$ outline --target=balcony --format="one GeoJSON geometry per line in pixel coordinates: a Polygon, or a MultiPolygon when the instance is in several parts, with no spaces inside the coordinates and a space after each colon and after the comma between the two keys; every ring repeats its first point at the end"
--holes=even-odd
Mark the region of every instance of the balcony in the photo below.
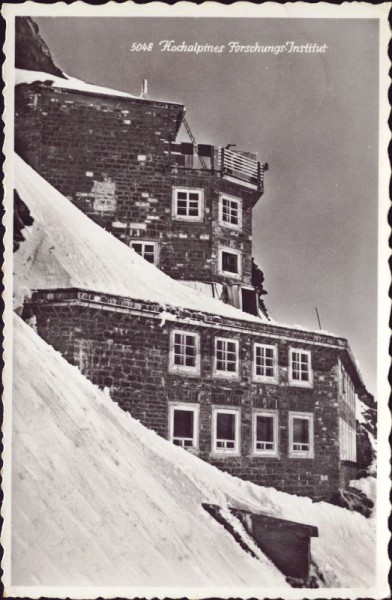
{"type": "Polygon", "coordinates": [[[232,181],[261,192],[263,191],[264,171],[268,169],[268,165],[260,163],[256,158],[256,155],[248,152],[234,151],[228,148],[219,147],[203,144],[194,145],[191,143],[173,143],[168,143],[168,148],[167,153],[170,158],[170,163],[178,170],[184,169],[185,170],[191,169],[209,173],[209,174],[221,176],[228,180],[232,181]]]}

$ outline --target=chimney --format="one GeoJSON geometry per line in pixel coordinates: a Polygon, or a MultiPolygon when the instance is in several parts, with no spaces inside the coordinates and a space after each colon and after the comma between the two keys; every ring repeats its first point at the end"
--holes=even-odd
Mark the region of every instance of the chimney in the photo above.
{"type": "Polygon", "coordinates": [[[148,83],[147,79],[143,79],[142,84],[142,86],[140,96],[141,99],[149,99],[148,92],[148,83]]]}

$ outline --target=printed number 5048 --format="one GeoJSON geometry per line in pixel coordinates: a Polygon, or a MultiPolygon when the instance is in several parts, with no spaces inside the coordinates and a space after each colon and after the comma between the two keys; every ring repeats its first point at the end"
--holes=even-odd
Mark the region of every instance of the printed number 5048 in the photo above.
{"type": "Polygon", "coordinates": [[[153,47],[153,43],[152,42],[150,43],[133,43],[131,48],[130,51],[132,52],[137,51],[135,52],[146,51],[152,51],[153,47]]]}

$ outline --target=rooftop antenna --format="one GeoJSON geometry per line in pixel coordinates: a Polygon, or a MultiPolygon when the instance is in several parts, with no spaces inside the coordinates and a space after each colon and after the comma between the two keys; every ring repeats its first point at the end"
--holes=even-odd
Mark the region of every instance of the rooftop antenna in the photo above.
{"type": "Polygon", "coordinates": [[[148,81],[147,79],[143,79],[142,82],[142,86],[140,96],[141,99],[149,99],[148,92],[148,81]]]}
{"type": "Polygon", "coordinates": [[[322,329],[319,315],[317,307],[315,307],[315,309],[318,321],[320,331],[322,329]]]}

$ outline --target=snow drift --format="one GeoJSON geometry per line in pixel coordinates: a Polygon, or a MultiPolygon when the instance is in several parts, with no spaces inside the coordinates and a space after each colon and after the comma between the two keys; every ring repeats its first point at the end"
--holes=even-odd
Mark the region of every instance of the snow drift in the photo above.
{"type": "Polygon", "coordinates": [[[15,318],[14,422],[13,489],[13,584],[18,585],[44,584],[49,585],[208,585],[286,585],[283,575],[259,552],[260,561],[245,553],[229,534],[202,509],[201,503],[207,499],[225,501],[222,491],[213,492],[215,469],[207,469],[208,478],[198,477],[198,461],[184,454],[140,425],[95,387],[20,320],[15,318]]]}
{"type": "Polygon", "coordinates": [[[373,520],[331,505],[293,496],[236,479],[166,441],[141,425],[70,365],[19,318],[15,316],[13,417],[12,556],[12,585],[177,586],[198,586],[287,587],[285,579],[260,551],[256,549],[257,559],[244,552],[227,531],[210,517],[201,507],[202,502],[247,509],[318,526],[320,537],[312,540],[313,559],[322,573],[327,587],[367,587],[373,584],[375,547],[373,520]]]}

